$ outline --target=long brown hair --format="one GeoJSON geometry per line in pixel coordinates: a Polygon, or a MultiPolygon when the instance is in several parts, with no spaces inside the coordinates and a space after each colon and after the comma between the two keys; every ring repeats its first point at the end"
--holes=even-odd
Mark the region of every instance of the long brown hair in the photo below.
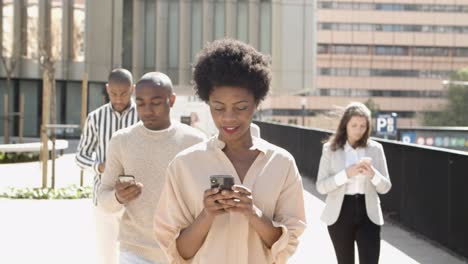
{"type": "Polygon", "coordinates": [[[341,148],[343,148],[346,143],[347,139],[347,130],[346,128],[348,123],[352,117],[357,116],[366,118],[367,128],[362,138],[357,141],[353,147],[367,147],[367,142],[370,136],[371,130],[371,113],[369,109],[363,104],[358,102],[351,102],[346,108],[341,118],[338,126],[335,132],[328,141],[331,142],[331,150],[335,151],[341,148]]]}

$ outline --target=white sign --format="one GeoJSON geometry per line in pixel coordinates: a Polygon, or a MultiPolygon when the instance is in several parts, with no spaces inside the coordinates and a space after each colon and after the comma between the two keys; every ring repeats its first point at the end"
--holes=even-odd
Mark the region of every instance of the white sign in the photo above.
{"type": "Polygon", "coordinates": [[[396,116],[393,116],[389,114],[382,114],[384,115],[379,115],[376,119],[376,131],[378,135],[389,136],[396,136],[397,131],[396,122],[396,116]]]}

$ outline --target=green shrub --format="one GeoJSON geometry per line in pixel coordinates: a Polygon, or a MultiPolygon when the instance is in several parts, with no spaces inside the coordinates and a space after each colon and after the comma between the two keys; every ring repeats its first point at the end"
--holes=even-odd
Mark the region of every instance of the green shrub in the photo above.
{"type": "Polygon", "coordinates": [[[19,153],[14,152],[10,152],[6,153],[0,152],[0,163],[12,163],[25,162],[38,161],[39,159],[39,154],[36,152],[17,152],[19,153]]]}
{"type": "Polygon", "coordinates": [[[5,191],[0,193],[0,197],[4,198],[19,199],[77,199],[90,198],[92,195],[92,188],[88,186],[84,187],[79,187],[75,185],[72,185],[67,187],[54,189],[48,188],[14,188],[10,187],[5,191]]]}

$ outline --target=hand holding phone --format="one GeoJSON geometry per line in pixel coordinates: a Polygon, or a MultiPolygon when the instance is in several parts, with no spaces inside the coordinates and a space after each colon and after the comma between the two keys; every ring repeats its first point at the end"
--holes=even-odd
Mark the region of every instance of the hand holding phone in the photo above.
{"type": "Polygon", "coordinates": [[[116,183],[115,188],[115,195],[118,202],[122,204],[125,204],[135,199],[140,196],[141,192],[142,192],[143,186],[141,183],[137,183],[134,176],[132,175],[119,175],[119,179],[116,183]]]}

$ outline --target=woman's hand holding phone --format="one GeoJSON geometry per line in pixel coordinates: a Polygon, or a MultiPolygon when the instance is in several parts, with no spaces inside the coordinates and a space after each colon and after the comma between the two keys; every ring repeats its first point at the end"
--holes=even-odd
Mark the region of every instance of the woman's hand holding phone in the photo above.
{"type": "Polygon", "coordinates": [[[204,204],[205,212],[206,212],[208,216],[212,217],[216,216],[220,214],[226,213],[226,209],[228,209],[232,206],[224,204],[219,201],[221,201],[226,198],[222,193],[220,188],[211,188],[206,190],[205,189],[203,202],[204,204]]]}
{"type": "Polygon", "coordinates": [[[347,168],[346,169],[346,174],[348,178],[356,176],[360,174],[361,172],[361,166],[358,162],[357,164],[352,165],[347,168]]]}
{"type": "Polygon", "coordinates": [[[227,210],[241,213],[249,219],[255,215],[259,216],[260,210],[253,204],[252,193],[247,187],[239,185],[234,185],[232,190],[223,190],[222,193],[226,199],[220,200],[220,203],[231,206],[227,210]]]}

